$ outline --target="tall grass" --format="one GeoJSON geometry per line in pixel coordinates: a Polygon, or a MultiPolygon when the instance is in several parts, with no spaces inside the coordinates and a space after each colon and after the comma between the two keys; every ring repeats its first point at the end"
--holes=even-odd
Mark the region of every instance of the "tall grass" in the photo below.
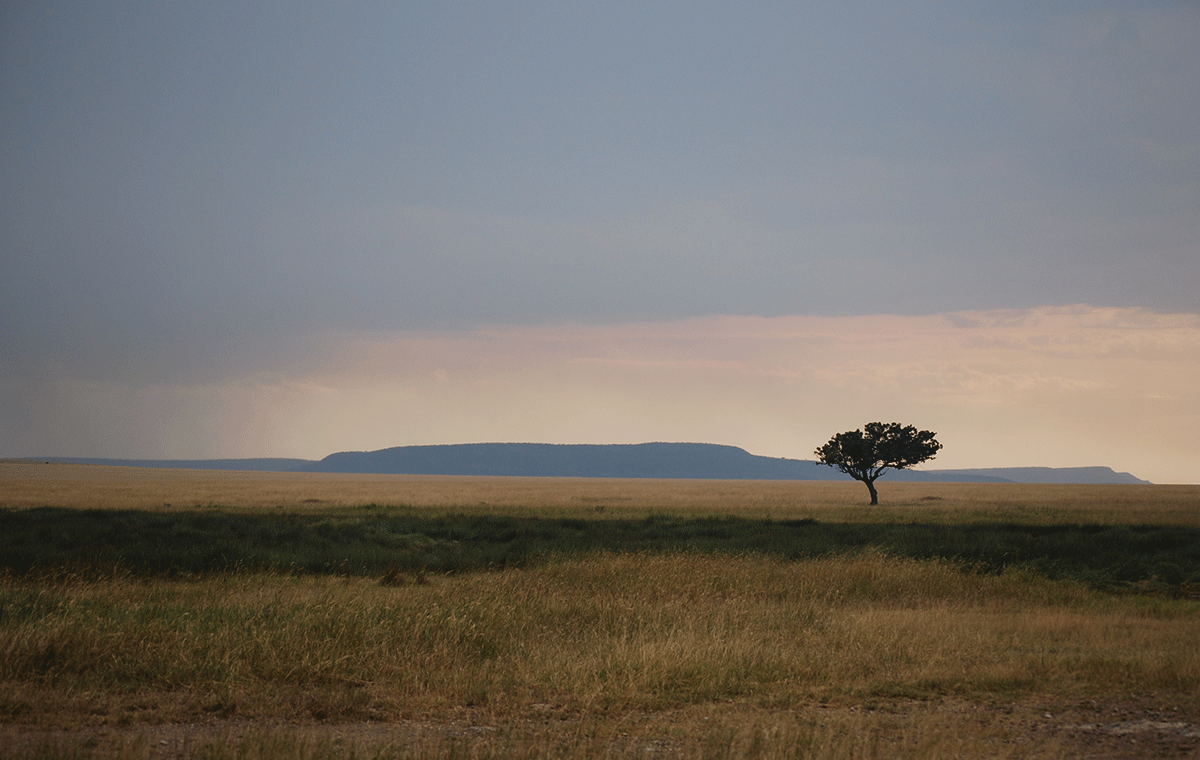
{"type": "MultiPolygon", "coordinates": [[[[425,760],[448,758],[467,760],[532,760],[543,758],[578,760],[680,757],[719,760],[797,760],[947,758],[1073,757],[1055,737],[1019,736],[1006,718],[914,710],[900,715],[876,711],[823,710],[807,714],[777,711],[767,713],[724,710],[701,714],[673,714],[668,718],[523,724],[512,727],[471,726],[454,728],[408,725],[401,731],[371,731],[351,738],[335,728],[281,728],[253,730],[240,736],[230,734],[153,742],[154,732],[136,734],[98,753],[130,760],[144,760],[157,756],[220,760],[425,760]]],[[[92,756],[93,752],[70,740],[46,738],[13,752],[0,751],[0,756],[47,760],[72,760],[92,756]]]]}
{"type": "Polygon", "coordinates": [[[999,573],[1021,568],[1050,577],[1076,580],[1100,588],[1184,596],[1200,594],[1200,527],[1157,525],[1038,524],[986,522],[832,522],[658,513],[636,519],[516,516],[503,514],[437,513],[413,508],[371,506],[290,512],[218,508],[153,511],[46,508],[0,511],[0,529],[7,539],[0,549],[0,567],[19,573],[57,572],[64,568],[107,574],[117,567],[144,576],[244,571],[275,571],[364,575],[461,572],[536,564],[558,555],[598,552],[698,552],[731,555],[761,554],[793,559],[883,551],[894,556],[946,560],[981,573],[999,573]]]}
{"type": "MultiPolygon", "coordinates": [[[[1042,713],[1100,714],[1131,702],[1193,715],[1200,709],[1200,608],[1192,575],[1200,562],[1200,489],[1189,487],[1015,487],[912,484],[885,486],[881,508],[867,509],[857,484],[591,481],[169,473],[106,468],[43,469],[21,475],[0,465],[0,757],[261,758],[806,757],[937,757],[1078,756],[1066,733],[1041,728],[1042,713]]],[[[1196,748],[1184,738],[1172,746],[1182,757],[1196,748]]]]}
{"type": "Polygon", "coordinates": [[[1068,699],[1122,691],[1165,693],[1188,699],[1200,691],[1200,608],[1193,602],[1099,596],[1082,588],[1018,574],[997,577],[965,574],[949,565],[875,556],[791,563],[762,557],[599,555],[558,561],[533,569],[477,574],[391,588],[359,578],[236,575],[189,582],[63,579],[48,586],[8,577],[0,588],[0,714],[26,719],[73,710],[97,710],[116,719],[179,720],[210,714],[256,718],[393,719],[441,713],[461,705],[508,716],[542,703],[584,713],[662,709],[738,698],[771,707],[816,701],[847,703],[873,697],[1012,696],[1047,691],[1068,699]]]}

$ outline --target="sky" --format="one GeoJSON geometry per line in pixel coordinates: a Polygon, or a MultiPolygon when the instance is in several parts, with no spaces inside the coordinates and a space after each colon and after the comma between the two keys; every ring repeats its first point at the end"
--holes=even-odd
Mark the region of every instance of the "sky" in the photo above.
{"type": "Polygon", "coordinates": [[[1200,4],[1193,2],[1032,2],[660,3],[260,2],[11,2],[0,4],[0,455],[136,458],[321,457],[334,451],[484,441],[571,443],[704,442],[736,445],[756,454],[808,459],[832,434],[880,419],[936,430],[944,449],[929,467],[1106,466],[1160,483],[1200,483],[1200,118],[1200,4]]]}

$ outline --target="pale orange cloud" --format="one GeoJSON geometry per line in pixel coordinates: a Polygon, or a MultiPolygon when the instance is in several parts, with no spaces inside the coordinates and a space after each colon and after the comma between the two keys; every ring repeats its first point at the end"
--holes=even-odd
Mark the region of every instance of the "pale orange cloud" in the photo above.
{"type": "Polygon", "coordinates": [[[707,317],[673,322],[598,326],[484,327],[468,331],[326,335],[293,370],[212,386],[77,390],[75,401],[102,428],[129,407],[142,410],[120,424],[132,439],[168,448],[173,456],[322,456],[337,450],[366,450],[398,445],[489,441],[586,442],[699,441],[738,445],[756,454],[806,458],[833,433],[874,420],[896,420],[936,430],[946,447],[932,467],[1105,465],[1158,482],[1200,482],[1193,432],[1200,423],[1200,315],[1079,307],[908,316],[814,317],[707,317]]]}

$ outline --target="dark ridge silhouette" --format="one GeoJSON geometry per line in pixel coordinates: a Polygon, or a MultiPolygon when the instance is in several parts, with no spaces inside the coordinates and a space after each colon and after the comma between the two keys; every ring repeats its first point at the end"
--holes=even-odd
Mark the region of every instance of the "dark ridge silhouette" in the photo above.
{"type": "MultiPolygon", "coordinates": [[[[757,456],[735,446],[695,443],[589,444],[480,443],[397,447],[367,452],[338,452],[319,461],[281,458],[189,460],[150,460],[55,457],[25,458],[18,461],[205,470],[495,476],[628,478],[766,480],[851,480],[848,476],[814,461],[757,456]]],[[[1148,484],[1128,473],[1117,473],[1106,467],[1056,468],[1032,467],[946,470],[888,470],[880,482],[951,482],[1100,484],[1148,484]]]]}
{"type": "Polygon", "coordinates": [[[1107,467],[1092,466],[1060,468],[1038,467],[968,469],[936,471],[932,472],[963,474],[985,474],[999,477],[1018,483],[1039,484],[1150,484],[1150,481],[1140,479],[1127,472],[1117,472],[1107,467]]]}
{"type": "MultiPolygon", "coordinates": [[[[398,447],[366,452],[340,452],[297,468],[301,471],[314,472],[551,477],[585,477],[780,480],[850,480],[848,476],[812,461],[756,456],[734,446],[696,443],[590,444],[481,443],[467,444],[398,447]]],[[[1105,467],[1080,468],[1012,468],[953,470],[890,470],[882,477],[893,482],[971,482],[1106,483],[1147,483],[1126,473],[1116,473],[1105,467]]]]}
{"type": "Polygon", "coordinates": [[[654,443],[603,445],[585,444],[563,445],[527,443],[482,443],[472,444],[398,447],[369,452],[340,452],[303,467],[302,471],[498,476],[709,479],[828,479],[812,462],[755,456],[737,447],[711,444],[681,443],[654,443]]]}

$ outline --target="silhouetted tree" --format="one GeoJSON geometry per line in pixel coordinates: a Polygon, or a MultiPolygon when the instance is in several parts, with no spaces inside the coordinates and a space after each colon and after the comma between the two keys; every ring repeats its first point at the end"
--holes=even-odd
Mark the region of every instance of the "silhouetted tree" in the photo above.
{"type": "Polygon", "coordinates": [[[898,423],[871,422],[862,429],[837,434],[815,452],[819,464],[834,467],[855,479],[865,483],[870,493],[872,505],[878,505],[878,496],[874,483],[886,469],[905,469],[933,458],[943,446],[935,440],[935,432],[919,431],[913,426],[902,426],[898,423]]]}

